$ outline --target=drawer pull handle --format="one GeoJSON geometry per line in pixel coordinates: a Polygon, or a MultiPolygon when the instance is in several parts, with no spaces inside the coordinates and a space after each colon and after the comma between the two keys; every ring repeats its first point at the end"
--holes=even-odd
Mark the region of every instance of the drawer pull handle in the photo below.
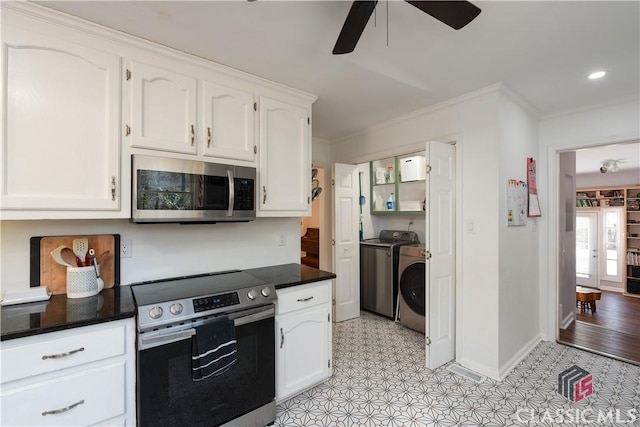
{"type": "Polygon", "coordinates": [[[60,358],[69,356],[76,353],[81,352],[85,350],[83,346],[81,348],[64,353],[57,354],[51,355],[43,355],[42,358],[43,360],[60,358]]]}
{"type": "Polygon", "coordinates": [[[309,301],[314,298],[313,297],[313,296],[312,296],[305,298],[301,299],[297,299],[298,302],[303,302],[309,301]]]}
{"type": "Polygon", "coordinates": [[[66,412],[82,404],[84,404],[85,400],[82,400],[63,408],[54,410],[46,411],[42,412],[42,416],[58,414],[66,412]]]}
{"type": "Polygon", "coordinates": [[[284,342],[285,337],[283,332],[283,328],[280,328],[281,339],[281,343],[280,348],[283,348],[284,342]]]}

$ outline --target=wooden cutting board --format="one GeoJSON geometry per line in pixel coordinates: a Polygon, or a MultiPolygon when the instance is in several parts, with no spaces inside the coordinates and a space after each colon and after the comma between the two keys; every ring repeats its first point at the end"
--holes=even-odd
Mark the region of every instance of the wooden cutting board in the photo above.
{"type": "Polygon", "coordinates": [[[98,258],[106,251],[110,251],[100,265],[100,273],[106,288],[111,288],[119,284],[119,257],[120,235],[106,235],[62,236],[31,237],[31,286],[47,286],[53,295],[66,294],[66,267],[57,263],[51,255],[52,251],[59,246],[63,245],[73,250],[73,240],[79,238],[88,238],[88,248],[93,248],[98,258]]]}

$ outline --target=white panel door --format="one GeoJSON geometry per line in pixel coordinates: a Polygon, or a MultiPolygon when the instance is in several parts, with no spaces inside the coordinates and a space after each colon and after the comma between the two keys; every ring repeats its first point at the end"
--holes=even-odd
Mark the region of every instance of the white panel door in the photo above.
{"type": "Polygon", "coordinates": [[[360,312],[359,241],[359,170],[356,165],[334,164],[333,173],[334,190],[333,229],[333,263],[336,276],[333,293],[335,301],[334,310],[334,321],[338,322],[358,317],[360,312]]]}
{"type": "Polygon", "coordinates": [[[582,286],[599,287],[599,271],[598,266],[599,262],[598,239],[598,212],[588,212],[578,211],[576,215],[576,283],[582,286]]]}
{"type": "Polygon", "coordinates": [[[254,138],[254,96],[250,93],[222,86],[208,81],[203,81],[203,135],[201,139],[204,147],[203,152],[205,156],[209,156],[250,161],[255,161],[254,138]]]}
{"type": "Polygon", "coordinates": [[[4,107],[0,173],[1,203],[2,209],[23,210],[120,210],[119,135],[120,87],[120,57],[84,46],[16,28],[5,22],[2,34],[3,67],[2,90],[4,107]]]}
{"type": "Polygon", "coordinates": [[[428,164],[432,167],[428,177],[426,200],[428,210],[426,239],[431,257],[426,266],[426,281],[428,289],[425,293],[425,303],[429,313],[425,316],[426,346],[426,366],[432,370],[455,358],[455,145],[429,141],[427,149],[428,164]]]}
{"type": "Polygon", "coordinates": [[[147,64],[131,61],[130,68],[131,100],[130,139],[132,147],[143,148],[181,153],[195,154],[197,150],[196,145],[196,79],[147,64]]]}

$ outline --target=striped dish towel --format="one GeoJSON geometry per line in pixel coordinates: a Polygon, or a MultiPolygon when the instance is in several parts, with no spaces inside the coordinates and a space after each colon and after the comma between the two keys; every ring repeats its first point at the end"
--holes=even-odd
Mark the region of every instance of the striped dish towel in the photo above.
{"type": "Polygon", "coordinates": [[[237,345],[234,321],[225,316],[221,316],[210,323],[196,327],[196,333],[192,338],[192,380],[199,381],[214,376],[222,374],[237,362],[237,345]]]}

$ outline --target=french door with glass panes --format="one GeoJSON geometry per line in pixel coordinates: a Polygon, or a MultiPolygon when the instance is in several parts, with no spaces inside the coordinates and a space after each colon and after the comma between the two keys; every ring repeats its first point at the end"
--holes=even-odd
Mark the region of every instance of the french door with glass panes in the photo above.
{"type": "Polygon", "coordinates": [[[576,284],[584,286],[600,288],[600,281],[617,282],[622,282],[622,255],[624,251],[621,233],[623,214],[622,208],[616,207],[607,207],[592,211],[576,211],[576,284]]]}
{"type": "Polygon", "coordinates": [[[599,213],[596,211],[578,211],[576,214],[576,281],[577,285],[592,287],[599,287],[599,273],[598,226],[598,221],[599,213]]]}

